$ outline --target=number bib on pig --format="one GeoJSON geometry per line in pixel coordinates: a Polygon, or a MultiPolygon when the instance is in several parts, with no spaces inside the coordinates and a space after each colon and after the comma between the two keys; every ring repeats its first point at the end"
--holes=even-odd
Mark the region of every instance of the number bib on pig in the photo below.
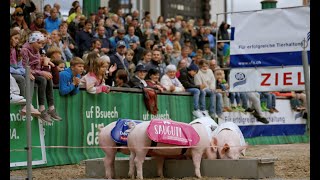
{"type": "Polygon", "coordinates": [[[127,145],[127,140],[128,132],[130,129],[128,125],[130,124],[128,123],[133,123],[138,124],[144,121],[137,120],[125,119],[121,119],[119,118],[114,128],[112,129],[111,134],[112,139],[117,143],[121,144],[122,145],[127,145]]]}
{"type": "Polygon", "coordinates": [[[195,146],[199,142],[200,138],[198,134],[191,125],[184,123],[178,122],[171,120],[162,120],[152,119],[147,129],[147,133],[150,139],[156,142],[161,143],[177,145],[184,146],[195,146]]]}

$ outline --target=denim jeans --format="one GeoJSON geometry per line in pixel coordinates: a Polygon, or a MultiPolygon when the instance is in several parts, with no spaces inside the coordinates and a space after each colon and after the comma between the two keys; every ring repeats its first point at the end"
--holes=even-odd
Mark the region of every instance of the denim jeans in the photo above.
{"type": "Polygon", "coordinates": [[[268,109],[273,108],[275,108],[275,103],[276,99],[274,94],[269,93],[265,92],[261,92],[260,95],[260,101],[262,102],[266,102],[267,106],[268,109]]]}
{"type": "MultiPolygon", "coordinates": [[[[206,97],[203,94],[203,92],[196,88],[189,88],[185,90],[188,92],[190,92],[193,96],[193,106],[194,110],[198,110],[199,108],[199,98],[201,98],[206,97]]],[[[203,111],[205,110],[205,104],[201,104],[206,102],[204,101],[200,101],[200,110],[203,111]]]]}
{"type": "Polygon", "coordinates": [[[206,88],[206,89],[201,90],[203,97],[200,94],[200,104],[205,104],[205,98],[207,94],[209,97],[210,102],[209,103],[209,112],[210,114],[215,113],[218,115],[220,115],[222,112],[223,103],[222,96],[220,93],[215,93],[210,89],[206,88]]]}
{"type": "Polygon", "coordinates": [[[243,108],[246,109],[248,108],[248,97],[246,93],[242,92],[239,93],[242,105],[243,108]]]}
{"type": "Polygon", "coordinates": [[[238,106],[241,102],[240,97],[240,93],[238,92],[229,92],[230,104],[233,105],[236,99],[236,103],[238,106]]]}

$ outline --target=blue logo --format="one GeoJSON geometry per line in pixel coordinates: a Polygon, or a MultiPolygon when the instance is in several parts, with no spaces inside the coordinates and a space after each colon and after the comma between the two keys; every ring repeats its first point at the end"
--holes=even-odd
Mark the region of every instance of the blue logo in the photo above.
{"type": "Polygon", "coordinates": [[[240,72],[239,72],[235,74],[235,79],[238,81],[234,83],[233,85],[234,89],[235,87],[241,85],[246,84],[246,75],[244,73],[240,72]]]}

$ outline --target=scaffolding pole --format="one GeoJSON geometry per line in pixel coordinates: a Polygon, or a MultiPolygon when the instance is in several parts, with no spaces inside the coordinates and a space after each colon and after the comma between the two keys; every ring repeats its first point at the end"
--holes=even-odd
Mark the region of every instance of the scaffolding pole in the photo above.
{"type": "Polygon", "coordinates": [[[302,59],[304,75],[305,83],[305,89],[307,101],[307,132],[309,135],[310,131],[310,85],[309,68],[308,57],[307,53],[306,48],[308,45],[308,44],[305,38],[303,41],[302,49],[303,47],[302,55],[302,59]]]}
{"type": "Polygon", "coordinates": [[[27,154],[27,180],[32,180],[32,142],[31,123],[31,95],[30,88],[30,72],[29,59],[27,59],[26,72],[26,112],[27,130],[27,148],[26,146],[27,154]]]}

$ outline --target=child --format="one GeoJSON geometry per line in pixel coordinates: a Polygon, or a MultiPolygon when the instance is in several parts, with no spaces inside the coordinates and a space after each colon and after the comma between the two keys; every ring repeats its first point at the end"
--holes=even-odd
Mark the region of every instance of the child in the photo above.
{"type": "Polygon", "coordinates": [[[215,55],[214,54],[211,50],[209,44],[205,44],[204,47],[204,51],[203,58],[209,61],[215,59],[215,55]]]}
{"type": "MultiPolygon", "coordinates": [[[[10,83],[11,81],[14,83],[15,81],[17,85],[18,83],[19,89],[19,94],[16,94],[16,98],[15,97],[14,93],[12,93],[12,100],[14,99],[25,99],[26,91],[25,93],[26,88],[25,79],[25,69],[23,66],[20,54],[20,49],[17,47],[20,42],[21,37],[19,31],[15,30],[11,30],[10,33],[10,83]],[[11,75],[15,80],[11,80],[11,75]]],[[[34,77],[31,73],[30,76],[30,88],[31,100],[32,98],[34,87],[34,77]]],[[[40,112],[31,105],[31,115],[36,116],[40,115],[40,112]]],[[[21,111],[21,115],[26,113],[26,106],[24,106],[21,111]]],[[[10,91],[11,93],[11,89],[10,87],[10,91]]]]}
{"type": "MultiPolygon", "coordinates": [[[[51,122],[51,117],[53,120],[60,121],[62,118],[55,112],[54,102],[53,91],[52,74],[49,72],[41,70],[41,59],[39,51],[42,47],[45,39],[43,34],[35,30],[29,37],[28,42],[24,44],[21,50],[21,55],[23,59],[23,65],[26,66],[28,60],[29,62],[32,75],[35,79],[35,81],[38,85],[38,94],[39,108],[40,114],[39,118],[44,121],[51,122]],[[48,111],[45,108],[45,99],[47,99],[48,111]]],[[[45,58],[47,57],[42,57],[45,58]]]]}
{"type": "Polygon", "coordinates": [[[50,61],[57,59],[62,59],[62,53],[60,48],[56,46],[53,46],[49,48],[48,49],[46,53],[46,56],[52,60],[50,61]]]}
{"type": "Polygon", "coordinates": [[[133,77],[136,66],[135,65],[133,62],[134,52],[132,49],[128,49],[126,52],[125,57],[127,59],[128,63],[129,63],[128,68],[130,74],[128,75],[131,77],[133,77]]]}
{"type": "Polygon", "coordinates": [[[195,76],[195,84],[198,85],[205,84],[206,86],[207,87],[202,90],[206,92],[204,93],[209,96],[210,103],[209,104],[209,114],[212,119],[216,119],[216,114],[219,118],[223,118],[222,103],[223,105],[222,95],[221,93],[217,93],[216,90],[216,79],[211,69],[209,69],[209,64],[207,60],[201,60],[199,63],[199,70],[197,74],[195,76]]]}
{"type": "Polygon", "coordinates": [[[143,59],[138,62],[138,65],[141,64],[145,66],[147,66],[150,62],[152,58],[152,51],[148,50],[144,50],[142,55],[143,59]]]}
{"type": "Polygon", "coordinates": [[[18,85],[17,85],[16,81],[12,76],[10,73],[10,104],[13,103],[13,104],[16,103],[26,103],[26,99],[22,96],[18,95],[20,94],[20,90],[18,85]]]}
{"type": "MultiPolygon", "coordinates": [[[[98,57],[98,55],[97,54],[97,59],[93,59],[90,63],[91,63],[89,67],[88,68],[88,73],[83,77],[81,79],[80,85],[86,88],[87,92],[91,94],[98,94],[103,92],[105,93],[109,93],[110,91],[110,86],[106,85],[105,82],[105,76],[106,72],[109,67],[109,64],[106,59],[98,57]]],[[[90,55],[91,54],[87,55],[90,56],[90,55]]]]}
{"type": "Polygon", "coordinates": [[[67,94],[73,95],[77,94],[79,91],[79,87],[81,75],[83,73],[84,69],[84,62],[81,58],[75,57],[70,61],[70,68],[65,69],[65,70],[60,72],[59,75],[59,89],[60,95],[69,95],[67,94]]]}
{"type": "Polygon", "coordinates": [[[51,68],[51,72],[53,77],[53,83],[54,85],[58,85],[59,83],[59,73],[64,70],[66,66],[65,67],[65,62],[61,59],[54,59],[56,60],[52,60],[52,62],[55,66],[51,68]]]}
{"type": "Polygon", "coordinates": [[[233,110],[230,108],[230,104],[228,96],[229,96],[229,91],[228,93],[229,86],[225,78],[225,75],[223,70],[222,69],[218,69],[213,73],[215,74],[216,82],[216,92],[217,92],[222,94],[223,102],[223,112],[230,112],[233,110]]]}
{"type": "Polygon", "coordinates": [[[121,69],[117,71],[116,76],[115,83],[116,81],[116,87],[122,87],[129,88],[131,87],[127,84],[128,80],[128,76],[127,72],[123,69],[121,69]]]}

